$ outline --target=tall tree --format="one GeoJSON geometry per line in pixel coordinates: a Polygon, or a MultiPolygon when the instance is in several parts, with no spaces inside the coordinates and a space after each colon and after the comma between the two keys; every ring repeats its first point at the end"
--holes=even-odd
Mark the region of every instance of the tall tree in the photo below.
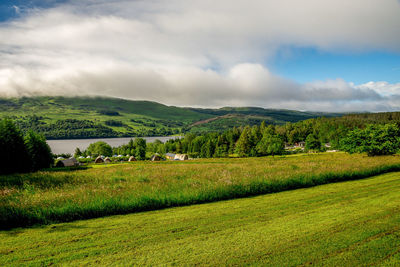
{"type": "Polygon", "coordinates": [[[272,155],[272,156],[276,155],[280,155],[284,153],[284,142],[282,138],[278,135],[271,134],[266,131],[261,140],[257,145],[256,147],[257,151],[260,155],[272,155]]]}
{"type": "Polygon", "coordinates": [[[307,136],[305,143],[305,148],[308,150],[312,150],[321,151],[322,146],[321,143],[316,135],[317,134],[312,133],[307,136]]]}
{"type": "Polygon", "coordinates": [[[251,131],[249,126],[246,126],[243,130],[236,144],[236,153],[238,153],[240,157],[248,156],[250,153],[252,148],[251,139],[251,131]]]}
{"type": "Polygon", "coordinates": [[[8,118],[0,120],[0,174],[7,174],[17,172],[26,172],[30,170],[32,165],[32,161],[29,155],[24,142],[23,136],[21,132],[17,126],[8,118]]]}
{"type": "Polygon", "coordinates": [[[111,156],[112,154],[112,149],[110,145],[105,142],[101,141],[100,141],[90,144],[87,150],[90,155],[97,156],[102,155],[107,156],[111,156]]]}
{"type": "Polygon", "coordinates": [[[54,161],[52,155],[51,150],[44,137],[44,136],[38,134],[32,131],[28,131],[25,137],[25,143],[27,151],[31,159],[32,165],[32,170],[34,171],[42,169],[51,167],[54,161]]]}
{"type": "Polygon", "coordinates": [[[133,144],[134,146],[135,155],[136,159],[140,160],[144,160],[146,156],[146,140],[142,138],[136,138],[133,144]]]}

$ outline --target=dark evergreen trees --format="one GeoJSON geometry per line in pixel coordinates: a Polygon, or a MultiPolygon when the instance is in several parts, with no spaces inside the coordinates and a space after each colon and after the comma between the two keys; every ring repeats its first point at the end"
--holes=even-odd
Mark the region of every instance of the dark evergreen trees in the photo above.
{"type": "Polygon", "coordinates": [[[30,170],[32,165],[32,161],[29,155],[24,142],[23,136],[21,132],[11,120],[7,119],[2,119],[0,122],[0,174],[7,174],[17,172],[26,172],[30,170]]]}

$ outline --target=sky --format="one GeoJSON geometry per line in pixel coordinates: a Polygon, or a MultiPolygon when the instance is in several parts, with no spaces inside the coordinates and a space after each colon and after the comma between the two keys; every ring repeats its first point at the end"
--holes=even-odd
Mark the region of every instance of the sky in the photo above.
{"type": "Polygon", "coordinates": [[[46,95],[78,96],[83,95],[102,95],[129,99],[157,101],[168,105],[202,107],[245,106],[286,109],[339,112],[366,111],[400,111],[400,0],[282,0],[278,1],[266,0],[167,0],[113,0],[1,0],[0,5],[0,97],[12,97],[46,95]]]}

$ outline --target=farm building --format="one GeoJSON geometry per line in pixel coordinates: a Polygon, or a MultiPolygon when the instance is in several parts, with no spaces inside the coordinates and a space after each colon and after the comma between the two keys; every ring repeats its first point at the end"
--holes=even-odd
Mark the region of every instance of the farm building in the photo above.
{"type": "Polygon", "coordinates": [[[79,162],[74,158],[68,158],[70,159],[61,160],[57,162],[56,167],[68,167],[79,166],[79,162]]]}
{"type": "Polygon", "coordinates": [[[110,163],[113,161],[108,157],[107,156],[104,160],[105,163],[110,163]]]}
{"type": "Polygon", "coordinates": [[[104,161],[102,157],[99,156],[95,159],[95,163],[104,163],[104,161]]]}
{"type": "Polygon", "coordinates": [[[175,159],[176,154],[171,153],[167,153],[165,154],[166,158],[166,159],[173,160],[175,159]]]}
{"type": "Polygon", "coordinates": [[[136,158],[134,156],[130,156],[128,160],[129,162],[136,161],[136,158]]]}
{"type": "Polygon", "coordinates": [[[161,158],[158,154],[155,154],[151,157],[151,161],[160,161],[161,159],[161,158]]]}
{"type": "Polygon", "coordinates": [[[302,148],[302,150],[305,146],[305,142],[304,141],[300,141],[302,142],[295,143],[293,147],[294,148],[302,148]]]}
{"type": "Polygon", "coordinates": [[[174,160],[188,160],[188,155],[186,154],[176,154],[174,158],[174,160]]]}

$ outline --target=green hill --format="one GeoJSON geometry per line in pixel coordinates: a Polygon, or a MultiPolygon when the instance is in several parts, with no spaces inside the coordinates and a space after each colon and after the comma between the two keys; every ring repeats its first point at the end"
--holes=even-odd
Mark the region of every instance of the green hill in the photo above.
{"type": "Polygon", "coordinates": [[[184,108],[164,105],[159,103],[148,101],[135,101],[117,98],[97,97],[25,97],[21,98],[0,99],[0,117],[10,117],[15,120],[24,131],[31,129],[42,133],[49,139],[74,138],[112,137],[133,136],[160,136],[178,134],[189,131],[193,132],[220,131],[236,126],[260,124],[263,120],[271,124],[283,124],[287,122],[294,122],[322,116],[333,117],[341,114],[266,109],[254,107],[227,107],[216,109],[184,108]]]}

